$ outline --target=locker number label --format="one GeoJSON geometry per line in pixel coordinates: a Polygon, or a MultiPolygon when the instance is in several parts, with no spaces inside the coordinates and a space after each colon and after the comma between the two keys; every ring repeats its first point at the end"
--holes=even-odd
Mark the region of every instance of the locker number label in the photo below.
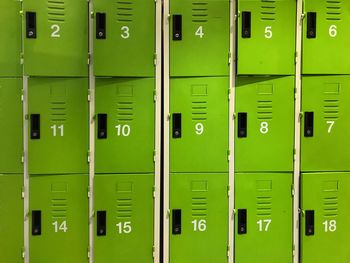
{"type": "Polygon", "coordinates": [[[49,128],[51,128],[53,133],[53,137],[59,136],[63,137],[64,135],[64,126],[63,124],[61,125],[53,125],[49,128]]]}
{"type": "Polygon", "coordinates": [[[336,224],[336,220],[327,220],[322,223],[324,226],[325,233],[326,232],[335,232],[337,228],[336,224]]]}
{"type": "Polygon", "coordinates": [[[337,26],[335,25],[331,25],[329,29],[329,33],[330,37],[334,38],[335,37],[337,36],[337,26]]]}
{"type": "Polygon", "coordinates": [[[202,219],[200,220],[194,220],[192,221],[193,227],[193,229],[196,233],[197,231],[202,232],[206,231],[207,226],[206,225],[206,220],[202,219]]]}
{"type": "Polygon", "coordinates": [[[197,135],[202,135],[204,131],[204,127],[203,123],[197,123],[195,126],[195,131],[197,135]]]}
{"type": "Polygon", "coordinates": [[[51,224],[55,227],[54,228],[55,233],[62,232],[66,233],[68,229],[67,226],[67,222],[65,221],[63,221],[60,223],[57,221],[56,221],[51,224]]]}
{"type": "Polygon", "coordinates": [[[133,231],[132,230],[131,222],[129,221],[125,222],[120,222],[116,224],[117,228],[118,234],[129,234],[133,231]]]}
{"type": "Polygon", "coordinates": [[[273,35],[272,30],[272,26],[266,26],[265,29],[265,38],[267,39],[271,39],[273,35]]]}
{"type": "Polygon", "coordinates": [[[124,39],[128,39],[130,36],[130,30],[128,26],[122,26],[121,28],[122,34],[121,32],[121,37],[124,39]]]}
{"type": "Polygon", "coordinates": [[[53,38],[60,38],[60,33],[59,35],[60,30],[60,26],[56,24],[53,24],[51,27],[52,31],[51,36],[53,38]]]}
{"type": "Polygon", "coordinates": [[[195,31],[195,36],[199,36],[197,37],[202,38],[204,37],[204,33],[203,26],[199,26],[196,32],[195,31]]]}
{"type": "Polygon", "coordinates": [[[265,220],[261,220],[257,221],[258,227],[260,232],[264,232],[262,231],[267,232],[269,229],[269,227],[272,221],[271,219],[263,219],[265,220]]]}
{"type": "Polygon", "coordinates": [[[128,136],[130,135],[131,131],[131,127],[128,125],[118,125],[114,127],[117,129],[117,136],[129,137],[128,136]]]}
{"type": "Polygon", "coordinates": [[[327,121],[328,127],[328,133],[331,133],[333,127],[335,123],[335,121],[327,121]]]}
{"type": "Polygon", "coordinates": [[[260,133],[265,134],[267,134],[269,130],[268,126],[269,126],[268,122],[261,122],[260,127],[260,133]]]}

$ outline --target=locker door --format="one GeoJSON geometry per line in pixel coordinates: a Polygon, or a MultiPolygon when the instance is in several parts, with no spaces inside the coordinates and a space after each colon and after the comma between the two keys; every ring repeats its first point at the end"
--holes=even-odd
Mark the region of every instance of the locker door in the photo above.
{"type": "Polygon", "coordinates": [[[238,74],[267,74],[290,75],[294,74],[295,48],[295,31],[296,9],[296,0],[290,0],[268,1],[252,0],[238,0],[238,10],[239,14],[238,19],[238,74]]]}
{"type": "Polygon", "coordinates": [[[87,79],[81,78],[70,79],[60,78],[30,78],[29,83],[28,93],[29,109],[29,172],[33,174],[70,173],[87,173],[88,115],[87,79]]]}
{"type": "Polygon", "coordinates": [[[24,71],[25,75],[36,76],[87,76],[88,72],[88,1],[84,0],[54,0],[43,1],[31,0],[27,0],[23,2],[23,16],[25,28],[24,43],[24,71]]]}
{"type": "Polygon", "coordinates": [[[265,171],[293,171],[294,119],[294,77],[238,77],[236,87],[236,135],[235,150],[237,154],[235,156],[235,170],[240,172],[265,171]]]}

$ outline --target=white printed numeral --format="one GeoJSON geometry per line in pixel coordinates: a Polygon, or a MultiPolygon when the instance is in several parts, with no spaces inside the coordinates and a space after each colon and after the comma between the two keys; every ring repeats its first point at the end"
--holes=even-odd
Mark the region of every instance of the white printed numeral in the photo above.
{"type": "Polygon", "coordinates": [[[265,38],[270,39],[271,39],[273,35],[272,30],[272,26],[269,26],[265,27],[265,38]]]}
{"type": "Polygon", "coordinates": [[[261,220],[257,221],[258,227],[259,225],[259,230],[260,232],[265,231],[265,232],[268,231],[270,225],[272,221],[271,219],[263,219],[265,220],[261,220]]]}
{"type": "Polygon", "coordinates": [[[132,230],[131,222],[120,222],[116,224],[116,225],[118,229],[118,233],[121,234],[129,234],[133,231],[132,230]]]}
{"type": "Polygon", "coordinates": [[[200,220],[193,220],[192,222],[194,231],[198,231],[202,232],[206,231],[206,220],[202,219],[200,220]]]}
{"type": "Polygon", "coordinates": [[[58,231],[66,233],[68,229],[67,227],[67,223],[68,222],[64,221],[60,224],[59,225],[58,221],[56,221],[51,224],[55,227],[54,228],[55,233],[60,232],[58,231]]]}
{"type": "Polygon", "coordinates": [[[124,39],[128,39],[130,37],[130,33],[129,28],[128,26],[122,26],[121,28],[122,32],[121,37],[124,39]]]}
{"type": "Polygon", "coordinates": [[[201,37],[199,38],[203,38],[204,35],[203,26],[199,26],[196,32],[195,31],[195,35],[201,37]]]}
{"type": "Polygon", "coordinates": [[[325,233],[326,232],[335,232],[337,228],[336,225],[336,220],[327,220],[322,223],[324,226],[325,233]]]}
{"type": "Polygon", "coordinates": [[[202,135],[204,131],[204,125],[201,123],[197,123],[195,126],[196,134],[198,135],[202,135]]]}
{"type": "Polygon", "coordinates": [[[329,125],[328,129],[328,133],[331,133],[333,127],[335,123],[335,121],[327,121],[328,126],[329,125]]]}
{"type": "Polygon", "coordinates": [[[334,37],[333,38],[337,36],[337,26],[335,25],[331,25],[329,29],[329,33],[330,37],[334,37]]]}
{"type": "Polygon", "coordinates": [[[260,131],[263,135],[264,134],[268,133],[269,129],[268,128],[268,122],[261,122],[260,127],[260,131]]]}
{"type": "Polygon", "coordinates": [[[118,125],[114,127],[117,129],[117,136],[121,136],[128,137],[130,135],[131,131],[131,127],[128,125],[118,125]]]}
{"type": "Polygon", "coordinates": [[[51,27],[51,29],[54,31],[51,33],[51,37],[54,38],[59,38],[60,36],[59,32],[60,30],[60,26],[56,24],[53,24],[51,27]]]}
{"type": "Polygon", "coordinates": [[[56,137],[57,135],[57,130],[59,130],[59,136],[63,137],[64,135],[64,126],[63,124],[61,125],[53,125],[50,127],[53,131],[53,136],[56,137]]]}

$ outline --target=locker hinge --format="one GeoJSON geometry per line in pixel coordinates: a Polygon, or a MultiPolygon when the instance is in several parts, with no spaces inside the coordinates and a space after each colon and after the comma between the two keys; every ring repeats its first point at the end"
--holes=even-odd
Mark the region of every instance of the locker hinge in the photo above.
{"type": "Polygon", "coordinates": [[[24,117],[26,121],[27,120],[29,119],[29,115],[27,114],[26,113],[24,117]]]}
{"type": "Polygon", "coordinates": [[[94,12],[92,10],[90,13],[90,18],[93,19],[94,19],[94,12]]]}
{"type": "Polygon", "coordinates": [[[299,121],[301,121],[303,117],[303,113],[301,111],[299,114],[299,121]]]}
{"type": "Polygon", "coordinates": [[[21,162],[24,163],[25,161],[25,153],[23,151],[21,158],[21,162]]]}
{"type": "Polygon", "coordinates": [[[231,65],[232,61],[232,56],[231,58],[232,54],[233,53],[229,52],[228,57],[228,64],[231,65]]]}
{"type": "Polygon", "coordinates": [[[154,65],[155,67],[158,63],[158,58],[157,53],[154,53],[154,65]]]}
{"type": "Polygon", "coordinates": [[[26,254],[26,252],[25,247],[22,247],[21,252],[23,260],[24,259],[26,254]]]}
{"type": "Polygon", "coordinates": [[[295,55],[295,64],[299,63],[298,62],[298,52],[296,50],[295,55]]]}
{"type": "Polygon", "coordinates": [[[166,213],[166,216],[168,220],[170,217],[170,210],[168,209],[166,213]]]}
{"type": "Polygon", "coordinates": [[[230,190],[231,190],[230,186],[227,186],[227,194],[229,198],[230,196],[230,190]]]}
{"type": "Polygon", "coordinates": [[[23,103],[24,99],[24,89],[22,89],[21,92],[21,100],[23,103]]]}
{"type": "Polygon", "coordinates": [[[230,246],[228,244],[227,249],[227,257],[231,256],[230,255],[230,246]]]}
{"type": "Polygon", "coordinates": [[[23,65],[24,63],[24,53],[21,53],[20,56],[20,64],[23,65]]]}
{"type": "Polygon", "coordinates": [[[91,55],[92,54],[88,53],[88,57],[87,64],[90,65],[91,59],[91,55]]]}
{"type": "Polygon", "coordinates": [[[155,246],[152,246],[152,257],[155,258],[156,256],[156,251],[155,246]]]}
{"type": "Polygon", "coordinates": [[[154,97],[152,98],[154,98],[154,102],[158,101],[157,100],[157,90],[154,90],[153,93],[154,97]]]}
{"type": "Polygon", "coordinates": [[[89,245],[87,248],[87,255],[88,259],[90,259],[90,255],[91,255],[90,251],[91,249],[89,245]]]}
{"type": "Polygon", "coordinates": [[[22,186],[21,194],[21,198],[24,199],[25,197],[25,188],[26,187],[22,186]]]}
{"type": "Polygon", "coordinates": [[[291,192],[293,198],[295,194],[294,184],[292,184],[291,187],[291,192]]]}
{"type": "Polygon", "coordinates": [[[156,161],[157,153],[155,149],[153,152],[153,160],[155,164],[156,161]]]}
{"type": "Polygon", "coordinates": [[[89,164],[91,160],[90,155],[91,154],[89,150],[87,153],[87,161],[89,164]]]}
{"type": "Polygon", "coordinates": [[[91,89],[88,89],[88,100],[90,103],[91,99],[91,89]]]}
{"type": "Polygon", "coordinates": [[[167,121],[170,121],[171,115],[169,112],[167,116],[167,121]]]}
{"type": "Polygon", "coordinates": [[[233,209],[233,215],[237,214],[236,213],[236,209],[233,209]]]}
{"type": "Polygon", "coordinates": [[[153,192],[153,198],[157,197],[156,196],[156,187],[154,185],[152,190],[153,192]]]}
{"type": "Polygon", "coordinates": [[[91,198],[92,194],[91,192],[91,188],[89,185],[87,188],[88,198],[91,198]]]}
{"type": "Polygon", "coordinates": [[[234,121],[236,118],[236,113],[233,113],[233,117],[232,115],[234,121]]]}
{"type": "Polygon", "coordinates": [[[227,150],[227,159],[229,162],[231,158],[230,151],[231,150],[227,150]]]}

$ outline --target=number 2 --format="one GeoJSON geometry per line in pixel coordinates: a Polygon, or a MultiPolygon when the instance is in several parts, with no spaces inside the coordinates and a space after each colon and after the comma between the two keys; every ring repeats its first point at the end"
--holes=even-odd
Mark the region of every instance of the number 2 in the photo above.
{"type": "Polygon", "coordinates": [[[51,29],[54,31],[51,33],[51,37],[54,38],[59,38],[60,36],[59,32],[60,30],[60,26],[56,24],[55,24],[51,26],[51,29]]]}

